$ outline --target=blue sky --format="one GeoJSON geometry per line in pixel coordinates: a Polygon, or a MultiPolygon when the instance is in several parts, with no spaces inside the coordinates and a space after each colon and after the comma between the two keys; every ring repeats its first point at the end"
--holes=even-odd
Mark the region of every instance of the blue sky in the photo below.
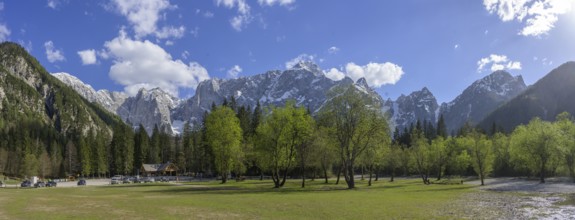
{"type": "Polygon", "coordinates": [[[334,80],[348,75],[353,78],[366,77],[369,84],[385,98],[396,98],[427,86],[440,102],[451,101],[474,81],[498,69],[506,69],[514,75],[522,74],[527,84],[531,84],[562,63],[575,60],[575,0],[440,0],[434,1],[412,0],[389,1],[373,0],[348,1],[320,0],[150,0],[143,1],[129,0],[81,1],[67,0],[0,0],[0,41],[19,42],[51,72],[69,72],[97,89],[125,91],[133,95],[140,87],[160,87],[181,98],[193,96],[197,82],[209,78],[230,78],[253,75],[276,69],[284,70],[294,60],[313,60],[334,80]]]}

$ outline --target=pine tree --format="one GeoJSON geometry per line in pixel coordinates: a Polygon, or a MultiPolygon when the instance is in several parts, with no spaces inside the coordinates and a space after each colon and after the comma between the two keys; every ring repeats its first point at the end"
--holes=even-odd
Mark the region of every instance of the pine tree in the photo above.
{"type": "Polygon", "coordinates": [[[437,123],[437,136],[440,136],[444,138],[444,139],[447,138],[448,134],[447,129],[444,118],[443,114],[441,114],[439,119],[437,123]]]}

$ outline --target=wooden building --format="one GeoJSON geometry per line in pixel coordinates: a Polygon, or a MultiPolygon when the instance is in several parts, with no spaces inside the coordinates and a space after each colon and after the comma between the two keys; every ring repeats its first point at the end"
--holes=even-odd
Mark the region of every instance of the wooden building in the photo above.
{"type": "Polygon", "coordinates": [[[143,164],[141,169],[141,173],[146,176],[159,176],[166,175],[173,176],[177,175],[178,167],[177,169],[176,165],[170,162],[166,162],[168,163],[160,164],[143,164]]]}

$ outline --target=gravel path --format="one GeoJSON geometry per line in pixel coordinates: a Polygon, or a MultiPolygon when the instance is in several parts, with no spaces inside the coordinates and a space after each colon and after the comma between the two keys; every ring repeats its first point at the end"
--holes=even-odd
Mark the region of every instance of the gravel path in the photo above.
{"type": "MultiPolygon", "coordinates": [[[[544,185],[535,180],[530,180],[514,178],[496,178],[494,179],[488,179],[485,186],[481,186],[479,191],[468,193],[445,207],[440,211],[443,215],[452,216],[457,218],[476,219],[575,219],[575,206],[573,206],[575,199],[575,184],[571,183],[568,179],[556,178],[558,179],[549,179],[544,185]],[[559,205],[564,202],[569,199],[571,205],[559,205]]],[[[470,181],[465,184],[479,185],[480,181],[470,181]]]]}

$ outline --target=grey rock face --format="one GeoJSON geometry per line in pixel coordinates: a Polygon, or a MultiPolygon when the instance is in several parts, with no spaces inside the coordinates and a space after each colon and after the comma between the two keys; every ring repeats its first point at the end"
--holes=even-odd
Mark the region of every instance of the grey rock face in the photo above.
{"type": "Polygon", "coordinates": [[[407,96],[402,95],[395,101],[387,100],[384,105],[384,109],[387,110],[392,122],[394,126],[402,130],[409,127],[412,123],[415,124],[419,119],[421,122],[430,121],[434,123],[438,120],[438,114],[439,106],[435,97],[425,86],[422,90],[413,92],[407,96]]]}
{"type": "Polygon", "coordinates": [[[158,88],[150,90],[140,89],[136,96],[127,98],[121,106],[117,109],[117,113],[126,123],[130,124],[136,129],[141,123],[149,134],[152,134],[155,125],[162,131],[169,134],[174,134],[178,132],[173,130],[172,127],[171,111],[179,104],[179,99],[173,97],[169,94],[158,88]]]}
{"type": "Polygon", "coordinates": [[[457,96],[454,100],[448,103],[443,103],[440,111],[444,116],[448,132],[452,132],[458,129],[467,122],[474,124],[478,123],[490,113],[525,90],[526,86],[521,76],[513,76],[505,71],[497,71],[475,82],[464,90],[461,95],[457,96]]]}

